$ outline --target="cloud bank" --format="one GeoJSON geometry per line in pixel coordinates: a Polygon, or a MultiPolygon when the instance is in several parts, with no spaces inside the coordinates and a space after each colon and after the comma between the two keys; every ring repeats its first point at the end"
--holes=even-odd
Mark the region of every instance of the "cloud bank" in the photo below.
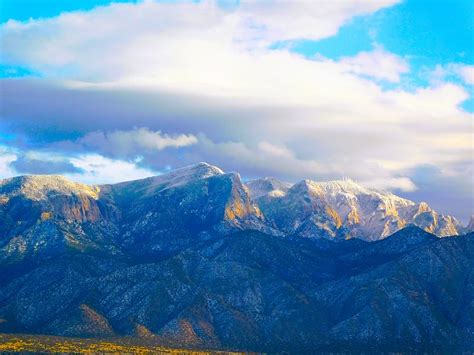
{"type": "MultiPolygon", "coordinates": [[[[3,63],[23,66],[42,74],[42,79],[8,79],[1,82],[2,101],[0,130],[14,136],[0,162],[0,173],[46,171],[38,161],[26,155],[54,152],[58,161],[50,166],[86,181],[116,181],[118,169],[126,172],[119,178],[140,177],[199,161],[207,161],[228,170],[237,170],[248,178],[271,175],[292,181],[304,178],[323,180],[348,176],[366,185],[399,191],[425,198],[423,180],[419,178],[420,167],[429,165],[437,169],[432,178],[456,181],[462,194],[472,197],[473,155],[472,116],[460,106],[470,95],[466,86],[450,83],[442,75],[429,86],[409,87],[398,85],[411,69],[409,59],[390,52],[376,44],[372,50],[336,60],[320,56],[306,57],[285,48],[274,49],[271,43],[300,39],[320,39],[335,35],[341,27],[352,19],[395,5],[397,1],[336,1],[326,2],[248,1],[231,8],[223,8],[211,1],[199,2],[158,3],[149,1],[138,4],[115,4],[85,12],[66,13],[54,18],[23,22],[9,21],[0,28],[3,63]]],[[[472,210],[468,198],[458,207],[453,207],[451,212],[465,216],[472,210]]],[[[455,72],[471,85],[472,68],[461,66],[455,72]]]]}

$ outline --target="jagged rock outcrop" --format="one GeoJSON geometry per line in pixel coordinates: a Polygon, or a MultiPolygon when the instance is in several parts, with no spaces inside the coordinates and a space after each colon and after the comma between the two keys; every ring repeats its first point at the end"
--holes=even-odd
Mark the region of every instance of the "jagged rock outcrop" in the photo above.
{"type": "Polygon", "coordinates": [[[296,235],[312,238],[379,240],[411,223],[439,236],[456,235],[466,231],[454,217],[441,215],[424,203],[416,203],[385,192],[365,188],[349,180],[321,183],[305,180],[293,185],[270,178],[253,180],[243,185],[239,174],[225,172],[204,162],[154,177],[112,185],[90,186],[72,182],[61,176],[27,176],[3,180],[0,184],[0,223],[4,236],[0,244],[4,251],[3,258],[13,259],[47,251],[60,253],[69,247],[79,249],[90,248],[118,252],[125,246],[131,249],[146,249],[153,253],[167,253],[185,247],[194,238],[208,238],[213,234],[245,229],[258,230],[275,235],[296,235]],[[91,232],[95,235],[94,240],[87,237],[91,232]],[[170,247],[162,249],[167,239],[170,247]],[[55,247],[42,248],[53,243],[55,247]]]}
{"type": "Polygon", "coordinates": [[[323,182],[316,182],[309,180],[304,180],[285,190],[278,187],[283,185],[272,178],[272,184],[265,185],[264,181],[255,180],[251,182],[252,186],[266,186],[268,189],[260,189],[252,196],[259,206],[270,224],[286,233],[307,237],[344,238],[358,238],[371,241],[384,238],[409,224],[414,224],[427,231],[441,237],[456,235],[464,231],[461,224],[454,217],[442,215],[431,209],[425,202],[417,203],[397,196],[391,193],[363,187],[349,179],[339,181],[323,182]],[[274,185],[276,190],[270,190],[274,185]]]}
{"type": "Polygon", "coordinates": [[[0,184],[0,226],[3,232],[0,248],[4,251],[0,256],[5,261],[28,257],[34,254],[42,254],[46,257],[63,252],[68,248],[106,250],[111,253],[117,253],[126,249],[139,253],[162,254],[172,253],[193,243],[196,238],[207,238],[214,234],[222,234],[241,229],[269,230],[258,207],[251,201],[248,190],[242,183],[239,175],[235,173],[226,174],[218,168],[204,162],[155,177],[113,185],[91,186],[72,182],[62,176],[27,176],[3,180],[0,184]]]}
{"type": "Polygon", "coordinates": [[[171,173],[143,180],[109,186],[104,189],[104,199],[112,201],[122,213],[121,224],[121,244],[128,250],[138,253],[165,254],[174,252],[190,245],[198,239],[207,239],[216,234],[226,234],[233,230],[246,229],[267,230],[257,205],[252,204],[247,188],[242,184],[239,174],[233,173],[225,174],[219,169],[204,163],[196,165],[177,170],[171,173]]]}
{"type": "Polygon", "coordinates": [[[70,248],[82,251],[86,249],[107,250],[112,253],[117,250],[114,240],[118,232],[115,221],[118,213],[115,206],[108,205],[99,199],[100,193],[100,187],[81,184],[72,182],[62,176],[24,176],[0,181],[0,229],[2,233],[0,243],[0,261],[7,262],[19,259],[39,256],[44,258],[63,253],[70,248]]]}

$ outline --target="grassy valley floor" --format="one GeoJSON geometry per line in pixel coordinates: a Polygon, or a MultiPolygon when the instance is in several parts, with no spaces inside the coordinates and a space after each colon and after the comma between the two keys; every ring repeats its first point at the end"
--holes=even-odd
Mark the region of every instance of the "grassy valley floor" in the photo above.
{"type": "Polygon", "coordinates": [[[170,348],[153,343],[134,338],[95,339],[85,338],[74,338],[40,335],[0,334],[0,353],[20,352],[27,353],[95,353],[118,354],[197,354],[220,354],[224,355],[231,354],[241,354],[236,352],[195,350],[170,348]]]}

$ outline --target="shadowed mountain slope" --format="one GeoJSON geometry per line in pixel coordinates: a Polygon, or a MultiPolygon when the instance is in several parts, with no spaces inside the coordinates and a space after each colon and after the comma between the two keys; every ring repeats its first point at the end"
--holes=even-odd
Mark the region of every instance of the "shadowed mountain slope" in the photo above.
{"type": "Polygon", "coordinates": [[[156,260],[129,255],[118,257],[79,254],[65,255],[37,265],[25,265],[15,278],[2,283],[0,290],[0,331],[79,336],[110,336],[152,334],[174,344],[268,351],[283,349],[296,351],[316,349],[343,349],[347,346],[388,350],[441,349],[469,349],[474,339],[473,277],[474,243],[473,235],[439,239],[414,228],[408,228],[382,241],[371,243],[348,241],[320,246],[318,241],[284,238],[246,231],[200,242],[168,258],[156,260]]]}

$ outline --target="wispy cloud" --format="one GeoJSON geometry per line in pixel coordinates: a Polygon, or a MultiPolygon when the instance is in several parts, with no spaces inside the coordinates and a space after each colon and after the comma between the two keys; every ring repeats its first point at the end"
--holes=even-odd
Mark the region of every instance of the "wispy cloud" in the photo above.
{"type": "Polygon", "coordinates": [[[156,151],[160,151],[167,148],[177,148],[189,146],[199,142],[196,136],[189,134],[182,134],[172,135],[164,134],[159,131],[153,131],[147,128],[141,127],[126,131],[122,130],[114,130],[109,132],[97,131],[90,132],[76,141],[75,143],[89,150],[103,152],[109,155],[126,156],[152,152],[156,151]]]}
{"type": "Polygon", "coordinates": [[[376,45],[376,49],[370,52],[361,52],[353,57],[342,58],[340,62],[347,65],[347,70],[355,74],[365,75],[376,79],[385,80],[392,82],[399,82],[401,75],[409,72],[409,63],[404,59],[387,51],[376,45]]]}
{"type": "Polygon", "coordinates": [[[470,65],[457,63],[450,63],[444,65],[438,64],[433,70],[429,70],[428,73],[429,79],[432,85],[437,85],[444,82],[446,79],[455,78],[461,81],[467,85],[474,85],[474,65],[470,65]]]}
{"type": "Polygon", "coordinates": [[[474,65],[460,65],[456,68],[459,74],[465,83],[470,85],[474,85],[474,65]]]}

